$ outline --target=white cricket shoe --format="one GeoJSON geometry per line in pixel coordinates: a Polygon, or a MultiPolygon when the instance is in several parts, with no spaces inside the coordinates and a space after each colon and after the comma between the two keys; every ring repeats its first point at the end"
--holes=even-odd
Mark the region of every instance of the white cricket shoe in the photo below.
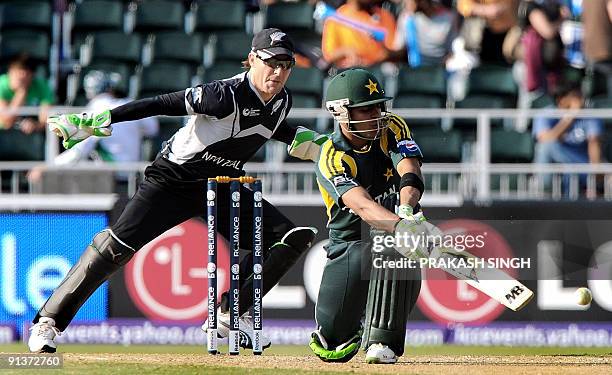
{"type": "Polygon", "coordinates": [[[55,337],[61,335],[61,333],[55,326],[55,321],[53,318],[45,317],[41,317],[38,322],[30,328],[31,332],[28,342],[29,350],[35,353],[56,353],[57,345],[54,341],[55,337]]]}
{"type": "MultiPolygon", "coordinates": [[[[253,349],[253,324],[252,317],[248,313],[239,318],[239,346],[245,349],[253,349]]],[[[229,336],[230,328],[230,316],[229,312],[223,313],[219,308],[217,311],[217,317],[218,321],[217,328],[217,336],[220,338],[226,338],[229,336]]],[[[262,348],[266,349],[271,346],[271,341],[269,337],[262,333],[261,337],[262,343],[262,348]]],[[[208,318],[202,326],[202,330],[207,331],[208,325],[208,318]]]]}
{"type": "Polygon", "coordinates": [[[367,363],[376,364],[393,364],[397,362],[397,357],[393,351],[387,345],[379,344],[372,344],[367,350],[365,359],[367,363]]]}

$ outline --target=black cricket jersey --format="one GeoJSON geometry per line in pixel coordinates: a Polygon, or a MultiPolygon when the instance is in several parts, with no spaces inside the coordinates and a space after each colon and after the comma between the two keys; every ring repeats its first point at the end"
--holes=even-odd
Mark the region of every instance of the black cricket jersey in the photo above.
{"type": "Polygon", "coordinates": [[[263,100],[249,79],[247,71],[233,77],[196,86],[185,90],[183,103],[174,105],[183,105],[189,117],[187,125],[179,129],[165,144],[151,167],[147,168],[146,177],[162,185],[182,186],[199,185],[209,177],[220,176],[229,176],[234,177],[243,175],[243,166],[270,138],[286,141],[296,132],[285,121],[292,104],[291,95],[288,89],[284,88],[275,96],[267,102],[263,100]]]}

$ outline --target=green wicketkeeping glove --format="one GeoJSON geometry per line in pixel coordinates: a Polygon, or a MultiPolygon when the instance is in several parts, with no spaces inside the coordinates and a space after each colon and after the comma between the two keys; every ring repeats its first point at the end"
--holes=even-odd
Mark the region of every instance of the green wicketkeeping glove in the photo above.
{"type": "Polygon", "coordinates": [[[79,114],[68,114],[56,116],[50,116],[47,121],[50,130],[63,138],[63,144],[66,149],[72,148],[73,146],[91,136],[105,137],[111,135],[112,131],[110,109],[98,114],[87,113],[79,114]]]}
{"type": "Polygon", "coordinates": [[[326,362],[347,362],[358,352],[361,342],[361,336],[357,335],[346,343],[334,349],[326,349],[324,344],[321,341],[322,338],[318,330],[312,333],[309,346],[314,353],[316,355],[322,360],[326,362]]]}
{"type": "Polygon", "coordinates": [[[304,160],[318,161],[319,154],[322,144],[329,139],[329,136],[324,134],[320,134],[312,130],[300,126],[297,129],[293,142],[288,147],[288,153],[292,156],[304,160]]]}

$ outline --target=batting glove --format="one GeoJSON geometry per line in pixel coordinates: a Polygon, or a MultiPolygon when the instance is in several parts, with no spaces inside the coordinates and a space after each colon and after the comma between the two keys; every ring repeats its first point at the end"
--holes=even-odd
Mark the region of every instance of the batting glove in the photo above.
{"type": "Polygon", "coordinates": [[[395,227],[395,249],[401,254],[406,257],[414,259],[425,258],[430,256],[432,249],[427,236],[434,234],[431,230],[432,225],[428,223],[422,212],[418,213],[399,220],[395,227]]]}
{"type": "Polygon", "coordinates": [[[56,116],[50,116],[47,122],[50,130],[59,136],[63,138],[63,144],[66,149],[72,148],[73,146],[91,136],[106,137],[111,135],[112,131],[110,109],[98,114],[89,113],[77,114],[68,114],[56,116]]]}

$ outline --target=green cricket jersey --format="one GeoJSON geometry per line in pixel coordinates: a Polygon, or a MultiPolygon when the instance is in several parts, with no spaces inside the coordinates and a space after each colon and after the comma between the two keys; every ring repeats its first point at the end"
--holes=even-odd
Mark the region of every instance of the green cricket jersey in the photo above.
{"type": "Polygon", "coordinates": [[[361,218],[343,205],[341,196],[354,187],[360,186],[366,189],[373,199],[380,203],[386,196],[399,190],[400,178],[396,169],[400,161],[405,158],[422,158],[422,154],[418,146],[411,136],[409,128],[405,121],[399,116],[392,114],[389,125],[380,139],[373,141],[368,150],[355,152],[339,130],[335,131],[327,141],[322,145],[316,170],[317,180],[328,213],[328,225],[331,240],[350,241],[359,240],[361,236],[361,218]]]}

